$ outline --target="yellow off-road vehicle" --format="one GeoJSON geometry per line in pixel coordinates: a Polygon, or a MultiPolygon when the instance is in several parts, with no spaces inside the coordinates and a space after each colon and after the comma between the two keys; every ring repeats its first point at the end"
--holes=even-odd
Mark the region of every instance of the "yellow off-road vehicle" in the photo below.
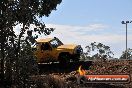
{"type": "Polygon", "coordinates": [[[36,48],[35,53],[34,51],[36,58],[37,56],[37,62],[40,63],[50,62],[59,61],[61,63],[66,63],[72,61],[79,61],[80,56],[83,52],[83,50],[81,46],[80,45],[70,44],[63,44],[58,38],[54,37],[55,38],[51,38],[41,39],[37,40],[36,48]]]}

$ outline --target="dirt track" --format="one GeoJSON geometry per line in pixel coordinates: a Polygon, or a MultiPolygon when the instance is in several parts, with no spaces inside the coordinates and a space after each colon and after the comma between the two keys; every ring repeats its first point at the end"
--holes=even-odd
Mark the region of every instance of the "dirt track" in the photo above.
{"type": "Polygon", "coordinates": [[[52,80],[55,86],[58,86],[58,88],[71,88],[69,87],[74,88],[132,88],[132,82],[131,82],[128,84],[123,83],[125,84],[108,83],[107,84],[105,83],[96,83],[82,84],[78,84],[77,81],[78,72],[77,71],[79,66],[82,65],[82,68],[86,70],[89,74],[130,74],[132,79],[132,61],[130,60],[109,60],[111,61],[100,62],[102,61],[88,62],[71,63],[66,67],[61,66],[58,64],[41,65],[38,66],[41,68],[40,73],[40,75],[32,78],[35,80],[37,79],[41,80],[42,84],[44,82],[43,80],[46,79],[47,79],[47,83],[51,84],[50,83],[52,80]],[[49,78],[46,78],[47,77],[49,78]]]}

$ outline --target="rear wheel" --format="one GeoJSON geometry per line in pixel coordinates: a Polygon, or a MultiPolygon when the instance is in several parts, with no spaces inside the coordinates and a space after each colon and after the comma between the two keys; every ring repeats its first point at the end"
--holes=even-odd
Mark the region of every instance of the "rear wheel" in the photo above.
{"type": "Polygon", "coordinates": [[[69,63],[70,61],[70,55],[67,53],[62,53],[64,54],[60,54],[59,59],[59,63],[63,65],[65,65],[69,63]]]}

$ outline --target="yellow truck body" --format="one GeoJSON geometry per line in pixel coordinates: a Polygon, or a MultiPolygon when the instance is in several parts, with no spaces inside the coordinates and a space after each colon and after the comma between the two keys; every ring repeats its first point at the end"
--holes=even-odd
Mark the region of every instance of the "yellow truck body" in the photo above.
{"type": "Polygon", "coordinates": [[[65,63],[63,62],[67,62],[71,60],[76,61],[78,61],[80,56],[81,55],[83,51],[80,45],[72,44],[63,44],[58,38],[54,37],[55,38],[49,38],[36,40],[37,42],[36,47],[36,51],[34,52],[36,57],[37,57],[37,61],[38,63],[51,62],[57,61],[61,62],[65,63]]]}

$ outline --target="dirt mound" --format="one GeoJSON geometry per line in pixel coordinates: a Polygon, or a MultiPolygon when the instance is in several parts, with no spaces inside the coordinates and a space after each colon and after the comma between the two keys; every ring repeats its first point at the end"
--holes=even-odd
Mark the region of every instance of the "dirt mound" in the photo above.
{"type": "Polygon", "coordinates": [[[110,60],[108,61],[102,62],[98,61],[94,62],[92,66],[91,66],[89,71],[91,71],[91,73],[96,74],[130,74],[130,69],[131,71],[130,67],[131,69],[130,64],[132,61],[128,60],[110,60]]]}
{"type": "MultiPolygon", "coordinates": [[[[105,84],[107,83],[90,83],[78,84],[77,79],[79,75],[78,71],[73,71],[69,73],[52,73],[47,76],[46,74],[45,78],[43,75],[39,75],[38,77],[33,77],[33,80],[35,80],[35,82],[40,84],[42,85],[43,83],[43,87],[41,88],[48,86],[47,88],[49,87],[68,88],[131,88],[132,86],[132,81],[128,84],[123,84],[109,83],[105,84]],[[46,83],[45,85],[44,87],[44,83],[46,83]]],[[[132,78],[132,61],[130,60],[108,60],[110,61],[100,62],[102,61],[97,61],[93,62],[93,63],[86,72],[88,74],[130,74],[132,78]]]]}

